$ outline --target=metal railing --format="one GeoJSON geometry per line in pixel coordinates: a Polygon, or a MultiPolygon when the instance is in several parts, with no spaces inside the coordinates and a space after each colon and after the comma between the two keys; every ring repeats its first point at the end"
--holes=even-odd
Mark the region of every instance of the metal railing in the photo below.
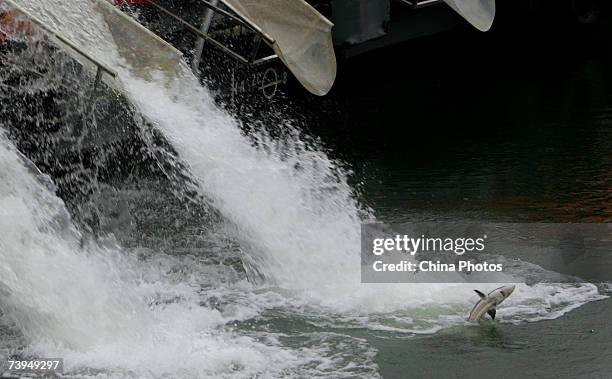
{"type": "MultiPolygon", "coordinates": [[[[255,66],[271,61],[278,58],[275,54],[262,58],[256,59],[257,53],[259,49],[259,43],[256,43],[256,48],[250,57],[246,57],[226,46],[211,36],[206,30],[202,30],[187,21],[172,11],[153,0],[144,0],[148,3],[175,20],[182,24],[189,31],[237,61],[244,65],[255,66]]],[[[220,8],[216,5],[203,0],[200,0],[200,3],[214,13],[217,13],[234,21],[245,27],[256,34],[260,40],[265,42],[271,48],[276,41],[255,24],[246,18],[242,16],[228,4],[224,3],[229,9],[236,13],[235,15],[220,8]]],[[[201,56],[197,56],[193,58],[199,62],[201,56]]]]}
{"type": "Polygon", "coordinates": [[[104,63],[99,61],[88,52],[81,48],[66,37],[53,30],[43,22],[15,3],[11,0],[2,0],[12,8],[25,17],[31,22],[35,24],[44,32],[53,38],[55,38],[60,44],[65,46],[66,50],[70,50],[91,63],[96,67],[96,72],[90,100],[93,105],[98,87],[105,73],[113,79],[117,78],[118,74],[104,63]]]}
{"type": "MultiPolygon", "coordinates": [[[[102,74],[106,73],[114,79],[117,77],[117,73],[102,62],[99,61],[90,54],[78,46],[66,37],[58,33],[49,27],[43,22],[29,13],[25,10],[10,0],[3,0],[26,17],[30,21],[34,23],[45,32],[53,37],[88,61],[94,64],[97,68],[96,78],[101,78],[102,74]]],[[[97,79],[96,84],[100,81],[97,79]]]]}

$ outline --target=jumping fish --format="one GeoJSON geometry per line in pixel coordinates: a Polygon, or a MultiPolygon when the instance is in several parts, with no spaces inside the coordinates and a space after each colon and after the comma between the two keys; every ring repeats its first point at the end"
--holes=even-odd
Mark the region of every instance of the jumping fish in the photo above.
{"type": "Polygon", "coordinates": [[[487,295],[477,290],[474,291],[480,296],[480,300],[474,307],[470,313],[467,321],[477,321],[486,313],[488,313],[494,321],[496,314],[496,307],[500,304],[513,293],[515,286],[506,286],[500,287],[492,291],[487,295]]]}

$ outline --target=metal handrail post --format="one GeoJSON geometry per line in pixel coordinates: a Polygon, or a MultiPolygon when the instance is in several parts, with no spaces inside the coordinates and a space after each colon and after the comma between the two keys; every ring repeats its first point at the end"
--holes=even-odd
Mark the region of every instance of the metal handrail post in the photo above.
{"type": "MultiPolygon", "coordinates": [[[[196,42],[196,46],[192,63],[192,69],[196,74],[199,70],[199,67],[204,47],[206,40],[199,35],[196,42]]],[[[202,26],[200,30],[203,34],[207,35],[211,25],[214,15],[214,10],[209,8],[206,12],[202,26]]],[[[211,5],[216,7],[220,0],[211,0],[210,3],[211,5]]]]}

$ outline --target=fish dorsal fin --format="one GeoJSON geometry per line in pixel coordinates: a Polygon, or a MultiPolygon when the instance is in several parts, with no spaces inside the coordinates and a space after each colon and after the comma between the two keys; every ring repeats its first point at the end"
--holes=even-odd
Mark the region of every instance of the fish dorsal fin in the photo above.
{"type": "Polygon", "coordinates": [[[492,320],[495,320],[496,314],[496,309],[494,308],[492,309],[490,309],[487,313],[491,316],[492,320]]]}
{"type": "Polygon", "coordinates": [[[486,296],[485,294],[478,290],[474,290],[480,297],[481,298],[485,298],[486,296]]]}

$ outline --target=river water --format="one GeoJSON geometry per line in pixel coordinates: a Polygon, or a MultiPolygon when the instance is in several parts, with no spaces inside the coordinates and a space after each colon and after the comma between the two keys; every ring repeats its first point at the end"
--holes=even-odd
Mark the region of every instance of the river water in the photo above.
{"type": "MultiPolygon", "coordinates": [[[[609,222],[612,217],[612,66],[598,39],[558,38],[551,32],[535,38],[527,32],[481,35],[465,29],[347,62],[335,91],[324,100],[297,95],[284,110],[279,133],[244,132],[238,120],[215,104],[210,94],[185,69],[174,82],[138,79],[118,56],[99,14],[85,4],[79,10],[60,1],[20,2],[72,38],[103,52],[100,57],[119,70],[129,106],[123,119],[104,114],[105,101],[98,104],[101,127],[137,128],[136,138],[118,146],[117,154],[94,148],[58,161],[38,152],[50,148],[68,149],[54,140],[29,144],[16,126],[33,124],[28,111],[4,121],[0,152],[0,226],[3,236],[0,242],[0,354],[5,357],[64,357],[67,376],[138,377],[392,377],[487,376],[602,377],[611,371],[609,342],[612,332],[607,321],[612,308],[605,285],[522,284],[498,313],[500,322],[466,326],[465,317],[475,299],[470,285],[418,284],[365,285],[359,281],[359,226],[362,221],[486,220],[490,221],[609,222]],[[405,64],[416,55],[420,69],[405,64]],[[28,158],[45,172],[35,170],[28,158]]],[[[31,81],[20,88],[23,96],[38,96],[60,78],[47,76],[47,81],[31,81]]],[[[88,119],[85,128],[100,127],[88,119]]]]}
{"type": "MultiPolygon", "coordinates": [[[[376,211],[378,219],[388,222],[483,220],[502,222],[606,222],[612,221],[612,57],[606,47],[611,35],[583,35],[540,26],[542,19],[527,17],[509,20],[490,35],[483,37],[467,30],[407,44],[386,53],[372,54],[356,60],[341,79],[343,85],[313,119],[312,128],[326,139],[338,155],[352,163],[364,198],[376,211]],[[418,57],[418,69],[406,64],[418,57]],[[330,128],[340,120],[341,130],[330,128]]],[[[605,300],[590,304],[552,321],[512,325],[503,323],[475,328],[453,327],[431,336],[368,338],[377,349],[377,362],[384,377],[606,377],[611,370],[609,342],[612,332],[607,321],[612,311],[612,302],[605,300]]]]}

